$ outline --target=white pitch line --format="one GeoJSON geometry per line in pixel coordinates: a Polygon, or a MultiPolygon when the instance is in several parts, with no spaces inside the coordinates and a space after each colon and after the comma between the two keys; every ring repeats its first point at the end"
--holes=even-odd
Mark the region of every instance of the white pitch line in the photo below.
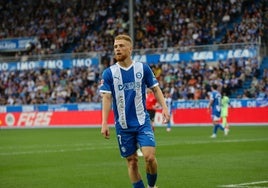
{"type": "MultiPolygon", "coordinates": [[[[0,155],[1,156],[23,155],[28,154],[52,153],[59,152],[59,153],[66,152],[76,151],[93,150],[106,148],[107,149],[116,148],[117,145],[104,143],[100,145],[94,145],[91,143],[83,143],[81,144],[66,144],[46,145],[36,145],[36,144],[28,146],[15,146],[17,147],[11,146],[4,146],[0,147],[0,155]],[[13,150],[22,149],[20,150],[27,149],[34,149],[36,148],[39,150],[21,151],[15,151],[13,150]],[[14,151],[6,152],[1,152],[4,149],[11,149],[14,151]],[[67,147],[67,149],[61,148],[63,147],[67,147]]],[[[189,141],[185,142],[167,143],[159,143],[158,146],[172,145],[185,144],[197,144],[218,143],[228,143],[247,142],[268,141],[268,138],[261,138],[257,139],[247,139],[221,140],[209,139],[205,141],[189,141]]]]}
{"type": "Polygon", "coordinates": [[[184,141],[171,144],[169,142],[160,144],[158,145],[170,145],[187,144],[200,144],[217,143],[230,143],[247,142],[253,142],[264,141],[268,141],[268,138],[264,138],[252,139],[236,139],[222,140],[218,140],[210,138],[208,140],[200,141],[194,141],[196,140],[190,141],[185,141],[184,143],[184,141]]]}
{"type": "Polygon", "coordinates": [[[98,147],[79,147],[81,148],[65,149],[56,149],[52,150],[48,149],[42,150],[24,151],[18,151],[10,152],[0,153],[0,156],[6,156],[17,155],[34,154],[51,153],[61,153],[66,152],[81,151],[102,149],[107,149],[112,147],[100,147],[102,148],[98,147]]]}
{"type": "MultiPolygon", "coordinates": [[[[6,145],[0,146],[0,150],[3,149],[24,149],[45,148],[51,148],[64,147],[69,146],[67,147],[72,147],[83,146],[81,147],[88,146],[92,146],[97,144],[89,143],[74,143],[70,144],[41,144],[43,145],[37,144],[30,145],[24,146],[24,145],[8,146],[4,146],[6,145]]],[[[101,145],[103,146],[104,145],[110,145],[107,143],[102,143],[101,145]]]]}
{"type": "Polygon", "coordinates": [[[224,185],[217,186],[219,187],[232,188],[268,188],[268,187],[258,186],[260,184],[268,183],[268,181],[264,180],[266,181],[251,182],[245,183],[236,184],[224,185]]]}

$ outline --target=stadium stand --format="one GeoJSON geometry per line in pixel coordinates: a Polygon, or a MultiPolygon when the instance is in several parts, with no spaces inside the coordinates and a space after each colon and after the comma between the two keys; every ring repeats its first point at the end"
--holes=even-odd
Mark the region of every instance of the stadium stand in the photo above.
{"type": "MultiPolygon", "coordinates": [[[[64,2],[52,0],[43,0],[39,1],[31,0],[22,1],[16,0],[2,0],[0,4],[0,18],[2,22],[0,29],[0,39],[34,36],[38,38],[38,42],[31,45],[31,50],[12,52],[0,52],[0,58],[30,58],[34,56],[68,53],[102,53],[102,66],[108,66],[112,62],[113,36],[120,33],[128,32],[128,5],[126,1],[110,1],[100,0],[94,1],[76,0],[64,2]]],[[[263,0],[233,0],[227,1],[193,0],[185,1],[135,0],[134,8],[135,49],[139,50],[165,48],[177,48],[181,50],[190,49],[187,47],[218,44],[249,43],[259,42],[260,38],[264,38],[267,43],[267,32],[268,15],[267,2],[263,0]]],[[[161,63],[151,65],[163,89],[169,87],[174,100],[187,99],[205,99],[211,83],[216,81],[227,91],[232,98],[249,98],[268,97],[268,61],[267,57],[262,60],[255,58],[245,59],[230,59],[225,62],[216,62],[216,66],[212,67],[203,61],[181,62],[175,64],[161,63]]],[[[57,70],[49,69],[18,71],[0,71],[0,105],[56,103],[99,102],[100,98],[97,91],[99,76],[103,67],[90,67],[86,69],[76,68],[65,70],[57,70]]]]}

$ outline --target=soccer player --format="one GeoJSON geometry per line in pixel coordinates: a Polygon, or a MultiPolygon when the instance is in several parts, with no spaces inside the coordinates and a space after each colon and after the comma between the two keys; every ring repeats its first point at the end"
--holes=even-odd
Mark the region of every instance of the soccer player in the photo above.
{"type": "Polygon", "coordinates": [[[213,133],[211,137],[214,138],[218,137],[217,136],[217,131],[219,128],[224,131],[224,129],[222,125],[220,124],[221,108],[221,95],[219,91],[217,90],[218,86],[215,84],[212,85],[212,90],[209,94],[209,101],[208,110],[211,110],[211,115],[213,126],[213,133]]]}
{"type": "MultiPolygon", "coordinates": [[[[171,95],[169,89],[165,89],[164,91],[164,95],[165,101],[167,105],[169,112],[171,118],[172,112],[172,105],[173,99],[172,101],[171,95]]],[[[169,132],[171,131],[171,119],[167,124],[167,126],[166,131],[169,132]]]]}
{"type": "Polygon", "coordinates": [[[103,71],[100,89],[102,96],[102,122],[101,133],[106,139],[110,139],[110,132],[108,124],[108,116],[113,104],[113,108],[115,120],[115,126],[118,142],[120,152],[122,157],[126,158],[128,170],[128,174],[133,188],[145,188],[144,183],[139,172],[138,157],[136,151],[139,144],[145,161],[148,188],[152,188],[155,187],[157,176],[157,162],[155,154],[156,150],[156,143],[154,133],[150,122],[150,118],[145,106],[146,96],[146,87],[150,88],[154,93],[159,103],[162,107],[163,123],[168,122],[170,118],[163,94],[155,77],[149,65],[142,63],[133,61],[131,57],[133,45],[132,39],[127,35],[122,34],[115,37],[114,42],[114,48],[115,58],[117,62],[103,71]]]}
{"type": "Polygon", "coordinates": [[[224,129],[225,133],[225,135],[228,135],[228,133],[230,129],[229,130],[228,117],[228,109],[230,104],[230,100],[226,93],[227,92],[223,92],[223,96],[221,102],[221,111],[222,125],[224,129]]]}
{"type": "Polygon", "coordinates": [[[154,131],[154,121],[157,105],[157,100],[154,94],[151,89],[147,88],[146,103],[146,108],[148,112],[150,117],[151,123],[153,129],[154,131]]]}

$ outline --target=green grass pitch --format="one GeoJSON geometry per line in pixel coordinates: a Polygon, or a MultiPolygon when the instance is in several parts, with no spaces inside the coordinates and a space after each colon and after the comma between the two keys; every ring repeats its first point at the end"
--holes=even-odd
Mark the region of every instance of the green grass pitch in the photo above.
{"type": "MultiPolygon", "coordinates": [[[[0,188],[121,188],[130,188],[131,186],[128,176],[125,159],[121,158],[118,150],[114,128],[111,128],[111,136],[110,140],[105,140],[100,133],[100,128],[50,128],[46,129],[0,129],[0,188]]],[[[212,130],[212,126],[198,127],[181,127],[173,127],[171,132],[166,132],[165,127],[156,127],[157,153],[157,158],[159,166],[157,185],[161,188],[205,188],[228,187],[247,188],[256,187],[261,188],[268,187],[268,126],[232,126],[229,136],[224,136],[222,132],[218,131],[218,137],[215,139],[210,138],[212,130]]],[[[140,157],[140,169],[145,183],[144,162],[140,157]]]]}

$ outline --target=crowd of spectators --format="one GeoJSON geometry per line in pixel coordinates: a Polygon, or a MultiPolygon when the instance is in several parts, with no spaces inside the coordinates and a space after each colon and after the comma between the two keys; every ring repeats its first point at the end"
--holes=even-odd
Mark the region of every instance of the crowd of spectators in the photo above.
{"type": "Polygon", "coordinates": [[[204,61],[182,62],[178,64],[166,64],[168,63],[152,65],[153,70],[160,83],[160,87],[163,89],[169,89],[173,100],[191,100],[208,99],[208,94],[211,90],[211,84],[218,84],[220,92],[228,94],[226,96],[232,96],[238,89],[242,89],[246,80],[252,80],[250,87],[244,91],[244,93],[235,97],[243,99],[253,98],[257,98],[261,99],[268,98],[268,69],[266,69],[262,72],[259,68],[259,63],[257,58],[242,58],[238,59],[232,58],[225,61],[219,61],[214,64],[208,63],[204,61]]]}
{"type": "MultiPolygon", "coordinates": [[[[247,90],[243,96],[238,96],[241,98],[268,98],[268,69],[264,69],[264,73],[260,72],[258,58],[241,58],[239,59],[229,59],[226,61],[220,61],[214,64],[208,63],[204,61],[182,62],[173,64],[165,63],[152,64],[150,65],[156,76],[160,84],[161,89],[169,90],[174,101],[177,100],[191,100],[208,99],[208,92],[211,92],[210,87],[214,82],[220,86],[220,90],[230,96],[237,89],[242,88],[243,84],[246,79],[252,79],[251,87],[247,90]]],[[[42,104],[56,104],[71,103],[94,102],[100,102],[101,98],[98,91],[100,72],[98,68],[94,67],[79,67],[59,70],[55,69],[45,69],[21,71],[1,71],[0,78],[0,105],[42,104]]]]}
{"type": "MultiPolygon", "coordinates": [[[[31,54],[45,54],[71,52],[86,52],[97,51],[111,53],[113,46],[113,36],[119,33],[129,32],[129,20],[128,1],[121,1],[115,0],[111,1],[103,0],[90,1],[82,0],[63,1],[59,0],[42,0],[38,1],[32,0],[21,1],[17,0],[2,0],[0,3],[0,17],[1,21],[0,30],[0,39],[18,37],[36,36],[39,41],[31,54]]],[[[264,0],[231,0],[227,1],[217,0],[190,0],[186,1],[176,0],[169,0],[165,1],[157,0],[134,0],[134,8],[133,13],[135,36],[135,49],[154,48],[180,47],[211,44],[217,42],[216,38],[224,31],[227,33],[220,43],[254,42],[258,41],[258,37],[263,35],[265,22],[263,22],[267,6],[264,0]],[[234,22],[239,18],[243,20],[239,22],[234,22]],[[233,27],[229,28],[228,25],[234,23],[233,27]]]]}
{"type": "MultiPolygon", "coordinates": [[[[63,1],[59,0],[42,0],[38,1],[32,0],[21,1],[17,0],[2,0],[0,4],[0,16],[1,20],[0,31],[0,39],[33,36],[37,37],[39,42],[35,44],[33,49],[27,52],[27,55],[88,52],[99,52],[108,58],[103,58],[102,64],[109,65],[113,49],[113,38],[116,34],[129,32],[129,20],[128,1],[112,0],[114,1],[98,0],[94,1],[78,0],[63,1]]],[[[268,10],[264,0],[253,1],[249,0],[231,0],[227,1],[215,0],[190,0],[186,1],[176,0],[161,1],[157,0],[134,0],[134,13],[135,44],[134,49],[181,47],[212,44],[217,42],[216,38],[226,31],[219,43],[234,43],[257,42],[264,33],[268,10]]],[[[39,104],[46,103],[50,104],[82,102],[100,102],[100,97],[97,91],[101,69],[90,67],[59,70],[46,69],[22,71],[1,71],[0,78],[0,105],[12,104],[39,104]]],[[[267,71],[264,72],[263,79],[259,80],[259,63],[257,58],[243,59],[230,59],[225,62],[220,61],[215,64],[208,64],[204,61],[180,62],[176,64],[160,63],[151,65],[160,83],[161,88],[169,88],[174,100],[187,99],[205,99],[210,89],[210,84],[215,81],[221,86],[222,90],[230,94],[241,87],[246,78],[254,78],[253,86],[240,97],[247,98],[262,96],[267,98],[267,71]]],[[[22,56],[24,52],[17,52],[14,56],[22,56]]]]}
{"type": "Polygon", "coordinates": [[[1,71],[0,78],[0,105],[10,105],[33,104],[56,104],[71,103],[94,102],[100,102],[98,91],[98,81],[99,73],[97,68],[91,67],[77,67],[75,68],[58,70],[60,69],[41,69],[35,70],[13,71],[1,71]]]}

